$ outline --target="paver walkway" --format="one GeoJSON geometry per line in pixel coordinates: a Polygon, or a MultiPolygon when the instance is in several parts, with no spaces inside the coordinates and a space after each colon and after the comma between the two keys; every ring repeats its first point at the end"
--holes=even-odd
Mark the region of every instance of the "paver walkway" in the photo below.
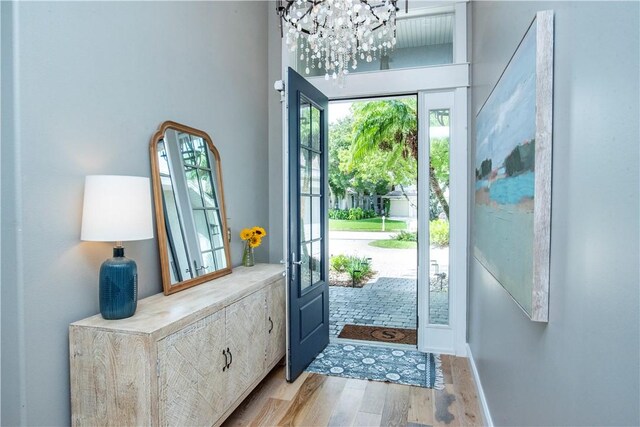
{"type": "MultiPolygon", "coordinates": [[[[397,233],[381,232],[365,232],[329,231],[329,248],[332,255],[345,254],[370,257],[374,269],[378,272],[378,278],[373,280],[362,288],[357,288],[330,286],[330,336],[337,337],[345,324],[384,326],[415,329],[417,324],[417,250],[377,248],[368,245],[372,240],[387,239],[397,233]]],[[[448,324],[448,296],[446,292],[440,292],[435,289],[430,292],[430,323],[448,324]]],[[[448,263],[448,249],[431,248],[431,256],[446,270],[448,263]]]]}
{"type": "MultiPolygon", "coordinates": [[[[381,325],[400,328],[416,329],[417,313],[416,280],[412,279],[392,277],[380,277],[362,288],[357,288],[330,286],[330,336],[337,337],[345,324],[370,325],[374,326],[381,325]]],[[[447,323],[448,315],[447,293],[431,292],[431,322],[447,323]]]]}

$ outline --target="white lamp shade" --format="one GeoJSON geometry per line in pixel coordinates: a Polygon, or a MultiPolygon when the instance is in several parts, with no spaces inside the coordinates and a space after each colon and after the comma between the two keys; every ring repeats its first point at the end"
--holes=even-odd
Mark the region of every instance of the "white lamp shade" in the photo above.
{"type": "Polygon", "coordinates": [[[81,237],[82,240],[91,241],[127,241],[153,238],[152,214],[149,178],[130,176],[94,175],[86,177],[85,184],[81,237]]]}

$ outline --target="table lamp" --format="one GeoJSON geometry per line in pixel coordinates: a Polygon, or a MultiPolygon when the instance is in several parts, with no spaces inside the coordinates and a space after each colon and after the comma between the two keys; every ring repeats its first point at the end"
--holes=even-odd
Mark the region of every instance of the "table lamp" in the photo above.
{"type": "Polygon", "coordinates": [[[153,238],[152,217],[149,178],[130,176],[92,175],[86,177],[84,196],[81,241],[115,241],[112,258],[108,259],[101,265],[99,283],[99,300],[101,315],[106,319],[121,319],[133,316],[137,305],[137,266],[134,261],[125,257],[122,242],[153,238]]]}

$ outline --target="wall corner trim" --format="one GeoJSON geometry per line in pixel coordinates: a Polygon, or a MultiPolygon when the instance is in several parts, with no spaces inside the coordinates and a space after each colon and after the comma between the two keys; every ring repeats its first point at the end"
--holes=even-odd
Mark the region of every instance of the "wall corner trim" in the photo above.
{"type": "Polygon", "coordinates": [[[466,348],[474,379],[484,418],[484,424],[488,427],[494,427],[494,425],[483,389],[480,379],[478,371],[472,353],[471,349],[468,343],[466,343],[466,348]]]}

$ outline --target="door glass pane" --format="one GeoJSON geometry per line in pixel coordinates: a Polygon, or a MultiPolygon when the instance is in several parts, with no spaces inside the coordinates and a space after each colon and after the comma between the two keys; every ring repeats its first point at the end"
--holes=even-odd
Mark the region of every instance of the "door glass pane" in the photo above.
{"type": "Polygon", "coordinates": [[[208,155],[208,147],[203,139],[198,137],[194,137],[192,141],[194,149],[195,161],[196,166],[203,168],[210,168],[209,162],[208,155]]]}
{"type": "Polygon", "coordinates": [[[196,156],[194,150],[193,144],[190,138],[190,134],[180,133],[178,135],[178,143],[182,154],[183,160],[185,165],[190,165],[194,166],[196,163],[196,156]]]}
{"type": "Polygon", "coordinates": [[[214,271],[214,256],[212,252],[206,252],[202,254],[202,268],[198,271],[198,275],[202,275],[212,271],[214,271]]]}
{"type": "Polygon", "coordinates": [[[202,197],[200,193],[199,178],[197,169],[189,167],[185,167],[185,174],[188,194],[193,208],[203,207],[202,197]]]}
{"type": "Polygon", "coordinates": [[[301,97],[300,104],[300,121],[299,125],[300,133],[300,144],[304,146],[310,146],[311,126],[311,104],[305,97],[301,97]]]}
{"type": "Polygon", "coordinates": [[[300,288],[302,292],[307,288],[311,286],[311,269],[310,267],[311,243],[301,243],[300,252],[300,259],[301,263],[300,268],[300,288]]]}
{"type": "Polygon", "coordinates": [[[216,199],[214,193],[213,181],[212,179],[211,172],[207,170],[199,170],[200,179],[200,183],[203,195],[204,205],[207,207],[216,207],[216,199]]]}
{"type": "Polygon", "coordinates": [[[313,106],[311,108],[311,145],[314,150],[320,150],[320,110],[313,106]]]}
{"type": "Polygon", "coordinates": [[[204,251],[212,249],[209,234],[209,230],[208,228],[204,210],[194,210],[193,214],[196,230],[196,232],[201,251],[204,251]]]}
{"type": "Polygon", "coordinates": [[[320,211],[321,206],[320,205],[320,197],[314,197],[312,201],[311,212],[311,233],[310,238],[314,240],[320,238],[321,229],[321,225],[320,218],[321,218],[320,211]]]}
{"type": "Polygon", "coordinates": [[[225,255],[224,248],[222,248],[215,251],[214,254],[215,270],[223,268],[227,267],[226,266],[226,259],[225,255]]]}
{"type": "Polygon", "coordinates": [[[310,196],[302,196],[300,204],[300,241],[303,242],[311,239],[311,216],[312,204],[310,196]]]}
{"type": "Polygon", "coordinates": [[[212,243],[214,248],[219,248],[223,247],[223,236],[221,230],[221,224],[219,210],[207,210],[206,214],[208,221],[212,239],[212,243]]]}
{"type": "Polygon", "coordinates": [[[320,171],[320,154],[314,152],[310,152],[311,156],[311,180],[312,186],[311,190],[312,194],[319,195],[321,186],[320,171]]]}
{"type": "Polygon", "coordinates": [[[429,324],[445,325],[449,324],[449,201],[450,143],[450,113],[448,109],[440,109],[438,110],[430,110],[429,115],[430,184],[429,193],[429,224],[430,246],[429,252],[430,264],[429,309],[429,324]]]}
{"type": "Polygon", "coordinates": [[[304,194],[309,194],[311,190],[310,191],[311,171],[311,166],[309,158],[310,154],[310,150],[300,147],[300,192],[304,194]]]}
{"type": "Polygon", "coordinates": [[[312,243],[312,257],[310,263],[312,274],[312,284],[318,283],[321,279],[321,247],[322,241],[317,241],[312,243]]]}

